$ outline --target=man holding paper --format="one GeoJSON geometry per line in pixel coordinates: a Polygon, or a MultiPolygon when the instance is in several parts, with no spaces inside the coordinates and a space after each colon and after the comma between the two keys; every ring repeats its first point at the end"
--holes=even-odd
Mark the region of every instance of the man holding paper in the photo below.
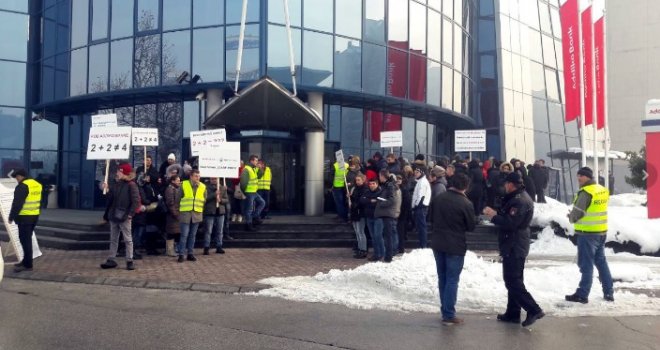
{"type": "Polygon", "coordinates": [[[15,189],[12,205],[8,220],[10,224],[16,222],[19,233],[19,240],[23,250],[24,254],[23,260],[15,265],[14,272],[31,271],[33,266],[32,235],[40,214],[40,207],[42,190],[42,186],[38,181],[28,178],[26,170],[20,169],[15,171],[12,176],[19,182],[15,189]]]}

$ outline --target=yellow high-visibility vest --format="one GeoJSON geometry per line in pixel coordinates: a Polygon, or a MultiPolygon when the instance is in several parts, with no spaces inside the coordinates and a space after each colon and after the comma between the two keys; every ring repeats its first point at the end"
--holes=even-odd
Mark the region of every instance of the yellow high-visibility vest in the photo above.
{"type": "Polygon", "coordinates": [[[345,176],[348,172],[348,164],[345,164],[344,171],[341,170],[338,163],[336,161],[334,164],[334,174],[333,187],[337,188],[341,188],[345,186],[345,176]]]}
{"type": "MultiPolygon", "coordinates": [[[[580,191],[584,191],[588,193],[592,196],[591,202],[583,217],[575,223],[574,227],[576,231],[587,233],[603,233],[608,231],[608,215],[607,210],[609,198],[609,193],[608,189],[598,184],[591,184],[593,185],[584,186],[580,191]]],[[[576,195],[574,202],[576,202],[578,196],[576,195]]]]}
{"type": "Polygon", "coordinates": [[[263,175],[258,180],[258,190],[270,190],[272,178],[272,175],[270,167],[265,167],[263,175]]]}
{"type": "Polygon", "coordinates": [[[204,208],[205,202],[205,196],[206,186],[200,182],[195,193],[193,193],[193,189],[190,180],[182,181],[181,187],[183,191],[183,195],[180,202],[180,212],[189,212],[193,211],[195,212],[202,213],[204,208]]]}
{"type": "Polygon", "coordinates": [[[25,179],[22,183],[28,186],[29,193],[21,210],[18,215],[25,216],[36,216],[40,215],[40,208],[42,193],[42,185],[34,179],[25,179]]]}
{"type": "Polygon", "coordinates": [[[245,193],[256,193],[258,189],[258,177],[256,169],[250,166],[246,165],[244,169],[244,171],[248,171],[249,177],[249,179],[248,184],[246,188],[245,193]]]}

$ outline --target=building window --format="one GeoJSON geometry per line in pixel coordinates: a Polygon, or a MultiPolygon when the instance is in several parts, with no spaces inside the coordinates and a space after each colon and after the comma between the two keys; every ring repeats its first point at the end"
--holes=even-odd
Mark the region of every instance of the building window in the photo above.
{"type": "Polygon", "coordinates": [[[191,12],[191,0],[163,0],[163,31],[181,29],[186,28],[190,28],[191,22],[190,14],[191,12]]]}
{"type": "Polygon", "coordinates": [[[87,48],[81,48],[71,52],[71,63],[70,88],[70,95],[71,97],[79,95],[86,94],[87,90],[87,48]]]}
{"type": "Polygon", "coordinates": [[[386,48],[381,46],[367,43],[363,43],[363,50],[362,64],[363,68],[362,73],[363,92],[378,95],[385,95],[386,77],[385,73],[386,69],[386,48]]]}
{"type": "Polygon", "coordinates": [[[426,55],[426,20],[427,16],[426,12],[427,10],[424,5],[412,1],[410,4],[410,16],[411,20],[409,25],[410,29],[410,50],[416,54],[426,55]]]}
{"type": "Polygon", "coordinates": [[[334,11],[333,6],[333,0],[304,0],[303,9],[303,26],[306,28],[332,33],[333,31],[333,15],[334,11]]]}
{"type": "MultiPolygon", "coordinates": [[[[256,80],[260,78],[259,61],[260,38],[259,35],[259,25],[247,25],[245,29],[241,70],[239,79],[243,81],[250,80],[256,80]]],[[[231,26],[226,28],[226,65],[227,81],[233,81],[236,77],[236,65],[238,45],[240,26],[231,26]]]]}
{"type": "Polygon", "coordinates": [[[160,35],[149,35],[151,36],[146,36],[135,38],[135,45],[133,70],[134,78],[134,85],[136,88],[153,86],[159,85],[161,75],[160,71],[161,65],[161,54],[160,56],[161,44],[160,35]]]}
{"type": "Polygon", "coordinates": [[[334,88],[361,91],[361,61],[362,59],[360,41],[339,37],[335,37],[335,57],[334,61],[335,65],[334,72],[334,88]]]}
{"type": "MultiPolygon", "coordinates": [[[[273,23],[285,24],[285,18],[284,5],[282,1],[268,1],[268,20],[273,23]]],[[[302,0],[288,0],[289,9],[290,25],[300,27],[301,25],[301,17],[302,9],[301,4],[302,0]]]]}
{"type": "Polygon", "coordinates": [[[162,73],[162,85],[169,85],[176,84],[177,77],[184,71],[190,72],[190,32],[188,29],[183,31],[171,32],[163,34],[162,62],[163,66],[162,73]]]}
{"type": "MultiPolygon", "coordinates": [[[[288,41],[287,32],[285,27],[277,25],[268,25],[268,75],[272,78],[283,83],[287,84],[291,83],[290,64],[288,41]]],[[[291,28],[294,56],[294,61],[296,72],[300,72],[302,47],[301,49],[301,29],[291,28]]],[[[296,74],[296,81],[300,82],[300,74],[296,74]]]]}
{"type": "Polygon", "coordinates": [[[407,49],[408,45],[408,0],[389,0],[389,5],[388,14],[389,18],[388,23],[388,44],[395,46],[401,49],[407,49]]]}
{"type": "Polygon", "coordinates": [[[378,43],[385,43],[385,0],[365,0],[364,7],[365,5],[364,20],[364,40],[366,40],[378,43]]]}
{"type": "MultiPolygon", "coordinates": [[[[226,24],[237,24],[241,22],[242,10],[242,1],[230,0],[226,0],[226,24]]],[[[246,22],[258,22],[260,14],[260,1],[256,0],[253,0],[248,2],[247,12],[246,17],[246,22]]]]}
{"type": "Polygon", "coordinates": [[[133,54],[133,39],[125,39],[123,40],[115,41],[111,42],[110,79],[110,90],[114,90],[127,89],[133,86],[132,64],[133,54]]]}
{"type": "Polygon", "coordinates": [[[220,27],[218,28],[196,29],[193,33],[193,63],[192,72],[199,75],[207,82],[224,80],[224,28],[220,27]]]}
{"type": "Polygon", "coordinates": [[[106,91],[108,88],[108,43],[90,46],[89,51],[89,59],[92,63],[89,67],[89,84],[88,89],[89,93],[94,93],[106,91]]]}
{"type": "Polygon", "coordinates": [[[108,24],[109,4],[109,0],[95,0],[91,2],[92,10],[92,41],[102,39],[106,39],[108,36],[108,24]]]}
{"type": "Polygon", "coordinates": [[[138,32],[148,31],[155,30],[159,29],[159,23],[160,7],[159,0],[139,0],[137,3],[137,28],[138,32]]]}
{"type": "Polygon", "coordinates": [[[71,19],[71,35],[72,41],[71,46],[74,48],[88,44],[88,34],[89,0],[72,0],[72,7],[73,11],[71,19]]]}
{"type": "Polygon", "coordinates": [[[219,25],[224,23],[224,0],[193,0],[193,25],[196,27],[210,26],[219,25]]]}
{"type": "Polygon", "coordinates": [[[359,39],[362,38],[362,8],[361,3],[353,0],[335,0],[336,12],[337,16],[335,16],[335,30],[336,34],[359,39]]]}
{"type": "Polygon", "coordinates": [[[0,107],[0,125],[3,125],[0,129],[0,148],[4,148],[23,149],[24,145],[24,133],[25,113],[25,109],[21,108],[0,107]]]}
{"type": "MultiPolygon", "coordinates": [[[[20,61],[27,61],[28,29],[28,17],[27,15],[4,12],[0,12],[0,31],[7,34],[0,41],[0,59],[4,59],[20,61]]],[[[53,41],[53,49],[55,43],[53,41]]],[[[51,53],[55,50],[51,49],[51,53]]],[[[45,37],[48,34],[44,33],[45,37]]],[[[43,46],[46,46],[45,41],[43,46]]]]}
{"type": "Polygon", "coordinates": [[[112,0],[112,13],[111,32],[111,36],[113,39],[118,38],[128,37],[133,35],[134,0],[112,0]]]}
{"type": "Polygon", "coordinates": [[[332,87],[333,83],[333,36],[309,31],[304,31],[303,36],[303,62],[302,83],[306,85],[317,86],[332,87]]]}

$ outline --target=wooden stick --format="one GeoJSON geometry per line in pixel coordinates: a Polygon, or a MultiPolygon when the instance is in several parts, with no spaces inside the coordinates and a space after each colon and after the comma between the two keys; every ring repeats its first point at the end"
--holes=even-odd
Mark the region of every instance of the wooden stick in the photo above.
{"type": "Polygon", "coordinates": [[[146,163],[147,161],[147,147],[145,144],[144,149],[144,174],[146,177],[147,173],[146,163]]]}
{"type": "Polygon", "coordinates": [[[110,160],[106,160],[106,165],[104,182],[105,186],[104,184],[103,195],[107,194],[108,190],[108,180],[109,172],[110,160]]]}

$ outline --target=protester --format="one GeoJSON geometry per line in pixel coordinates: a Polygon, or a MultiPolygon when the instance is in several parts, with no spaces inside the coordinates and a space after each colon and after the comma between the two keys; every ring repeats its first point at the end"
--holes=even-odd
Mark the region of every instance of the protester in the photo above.
{"type": "Polygon", "coordinates": [[[211,178],[207,186],[207,191],[203,214],[206,231],[205,232],[205,237],[203,254],[208,256],[212,240],[215,242],[216,254],[224,254],[223,243],[223,233],[226,210],[224,205],[229,202],[226,187],[219,184],[217,178],[211,178]]]}
{"type": "Polygon", "coordinates": [[[23,259],[14,266],[14,272],[19,273],[25,271],[32,271],[33,267],[33,255],[32,236],[36,225],[39,219],[42,191],[43,189],[41,184],[35,180],[30,178],[24,169],[17,169],[11,175],[18,183],[14,190],[13,199],[8,219],[9,224],[16,223],[18,227],[19,242],[23,250],[23,259]]]}
{"type": "Polygon", "coordinates": [[[355,183],[350,190],[351,207],[350,208],[350,220],[356,235],[357,247],[358,248],[353,257],[357,259],[362,259],[367,257],[367,240],[365,232],[366,223],[366,219],[363,206],[360,203],[360,199],[368,189],[366,183],[366,176],[360,172],[354,179],[355,183]]]}
{"type": "Polygon", "coordinates": [[[337,218],[343,222],[348,222],[347,199],[346,178],[349,168],[349,164],[344,162],[343,169],[336,160],[333,165],[332,193],[337,213],[337,218]]]}
{"type": "Polygon", "coordinates": [[[166,232],[166,255],[173,257],[179,255],[179,247],[181,228],[179,220],[180,218],[180,205],[182,193],[179,189],[181,184],[181,180],[179,175],[173,175],[170,180],[164,196],[167,209],[165,230],[166,232]]]}
{"type": "Polygon", "coordinates": [[[194,248],[197,231],[199,225],[203,220],[203,212],[206,199],[206,186],[200,180],[200,175],[199,170],[192,170],[190,173],[190,179],[183,181],[179,190],[181,194],[179,221],[181,229],[178,257],[178,263],[184,263],[184,254],[188,253],[186,258],[189,262],[198,260],[194,255],[194,248]]]}
{"type": "Polygon", "coordinates": [[[256,231],[253,223],[257,225],[262,224],[261,213],[265,205],[264,201],[258,193],[258,181],[257,166],[259,158],[255,155],[250,155],[248,164],[246,164],[240,178],[240,190],[244,193],[245,197],[243,201],[243,212],[245,219],[245,231],[256,231]]]}
{"type": "MultiPolygon", "coordinates": [[[[174,153],[170,153],[167,158],[167,160],[162,163],[159,170],[160,176],[161,178],[165,179],[169,177],[170,173],[168,169],[170,166],[176,164],[176,157],[174,153]]],[[[178,174],[180,177],[182,174],[180,171],[178,174]]]]}
{"type": "Polygon", "coordinates": [[[379,173],[381,169],[386,169],[387,167],[387,161],[383,158],[381,153],[379,152],[375,152],[372,158],[375,162],[376,169],[376,173],[379,173]]]}
{"type": "Polygon", "coordinates": [[[398,247],[397,247],[399,255],[405,253],[405,244],[407,240],[408,223],[412,215],[412,191],[410,187],[408,178],[404,177],[401,175],[397,175],[397,184],[401,192],[401,208],[398,220],[397,221],[398,247]]]}
{"type": "Polygon", "coordinates": [[[364,192],[360,200],[360,204],[364,210],[364,214],[366,218],[368,230],[372,238],[373,252],[372,256],[369,259],[369,261],[378,261],[384,258],[385,252],[383,237],[383,220],[375,216],[375,212],[378,199],[381,194],[382,190],[379,185],[378,180],[374,179],[368,181],[368,186],[369,190],[364,192]]]}
{"type": "Polygon", "coordinates": [[[442,321],[446,324],[458,324],[463,323],[463,319],[456,317],[455,303],[456,304],[459,279],[463,267],[465,254],[467,249],[466,232],[473,231],[475,227],[475,215],[473,205],[465,194],[469,184],[469,178],[463,174],[457,174],[453,181],[453,185],[449,190],[434,197],[432,202],[433,231],[434,235],[431,245],[434,255],[438,277],[438,285],[440,298],[442,321]]]}
{"type": "MultiPolygon", "coordinates": [[[[119,242],[119,237],[122,233],[126,249],[126,266],[127,270],[134,270],[135,266],[133,260],[132,219],[140,203],[138,185],[133,181],[131,164],[124,163],[119,166],[116,173],[116,182],[109,190],[107,198],[107,206],[104,215],[104,219],[110,223],[110,249],[107,261],[101,264],[101,268],[106,269],[117,267],[116,259],[119,242]]],[[[108,185],[104,183],[104,188],[108,188],[108,185]]]]}
{"type": "MultiPolygon", "coordinates": [[[[146,211],[147,206],[151,204],[151,202],[148,198],[143,188],[144,184],[144,176],[141,174],[137,182],[139,194],[139,204],[133,217],[132,224],[133,257],[134,260],[142,260],[142,255],[137,251],[143,248],[142,241],[146,231],[147,221],[147,215],[146,211]]],[[[137,173],[132,172],[130,177],[135,177],[137,173]]]]}
{"type": "Polygon", "coordinates": [[[374,217],[382,219],[383,225],[383,232],[384,248],[385,252],[383,261],[387,263],[391,262],[394,255],[394,249],[398,249],[398,237],[396,229],[397,218],[399,217],[401,204],[401,193],[396,183],[396,179],[395,175],[391,175],[387,169],[382,169],[379,174],[379,178],[381,185],[382,191],[377,200],[374,217]]]}
{"type": "Polygon", "coordinates": [[[378,178],[378,170],[376,166],[376,162],[372,159],[368,159],[366,163],[366,168],[365,166],[366,171],[365,174],[368,182],[369,181],[374,180],[378,178]]]}
{"type": "Polygon", "coordinates": [[[263,159],[259,159],[257,166],[258,170],[257,174],[258,178],[258,190],[257,192],[264,201],[265,205],[260,215],[260,219],[271,219],[268,216],[270,205],[271,184],[272,180],[272,172],[270,167],[266,165],[266,163],[263,159]]]}
{"type": "Polygon", "coordinates": [[[545,161],[542,159],[538,159],[535,163],[530,172],[530,175],[533,180],[535,187],[536,192],[535,201],[539,203],[546,203],[545,196],[545,191],[548,185],[549,181],[549,170],[545,165],[545,161]]]}
{"type": "Polygon", "coordinates": [[[512,172],[506,176],[505,187],[507,194],[504,198],[502,207],[498,212],[488,206],[484,212],[499,229],[499,238],[500,254],[502,258],[504,284],[508,291],[508,302],[506,312],[498,315],[497,319],[504,322],[515,323],[520,323],[521,308],[527,312],[527,316],[522,326],[526,327],[532,325],[539,319],[543,318],[545,314],[524,285],[524,270],[526,258],[529,252],[530,240],[530,231],[529,227],[534,213],[534,203],[525,191],[522,179],[517,172],[512,172]]]}
{"type": "Polygon", "coordinates": [[[398,162],[396,157],[393,153],[389,153],[386,157],[387,166],[386,168],[389,172],[391,174],[400,174],[402,169],[401,168],[399,162],[398,162]]]}
{"type": "Polygon", "coordinates": [[[470,186],[467,195],[471,202],[472,202],[475,215],[479,215],[481,211],[484,183],[484,178],[482,170],[477,160],[471,160],[468,166],[468,175],[470,179],[470,186]]]}
{"type": "Polygon", "coordinates": [[[421,167],[417,167],[414,172],[417,181],[414,190],[411,203],[414,221],[418,236],[420,248],[427,248],[428,243],[426,218],[428,211],[428,207],[430,203],[432,195],[430,184],[426,178],[425,168],[421,167]]]}
{"type": "Polygon", "coordinates": [[[578,253],[577,262],[582,275],[578,288],[574,294],[565,296],[566,301],[587,304],[593,280],[593,270],[594,264],[598,271],[605,301],[614,301],[613,292],[613,282],[610,270],[604,252],[604,247],[608,230],[608,211],[609,191],[604,187],[595,183],[593,171],[588,167],[584,167],[578,170],[577,177],[580,189],[574,201],[572,210],[568,215],[570,223],[574,224],[575,232],[577,236],[577,245],[578,253]]]}
{"type": "Polygon", "coordinates": [[[151,155],[147,155],[146,158],[146,172],[145,170],[145,166],[139,166],[135,171],[136,175],[138,176],[142,175],[143,176],[148,176],[155,182],[159,181],[160,175],[159,170],[157,170],[153,164],[153,159],[151,155]]]}

